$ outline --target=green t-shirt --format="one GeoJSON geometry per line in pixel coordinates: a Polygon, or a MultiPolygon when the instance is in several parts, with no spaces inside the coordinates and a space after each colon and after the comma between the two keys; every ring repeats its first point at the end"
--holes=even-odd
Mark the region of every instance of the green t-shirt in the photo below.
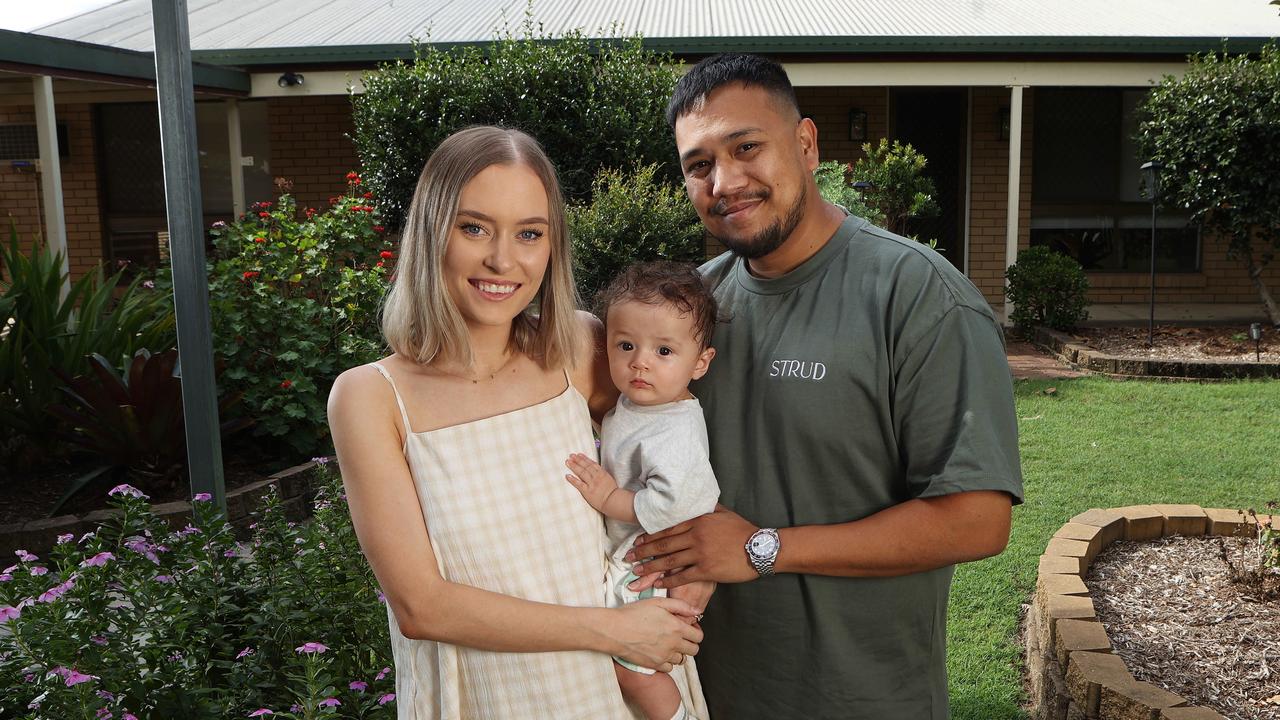
{"type": "MultiPolygon", "coordinates": [[[[724,504],[763,528],[840,523],[861,519],[905,500],[972,490],[999,489],[1021,502],[1022,488],[1011,380],[999,327],[981,293],[943,258],[927,248],[849,216],[822,250],[785,276],[767,280],[751,276],[740,259],[726,253],[702,267],[728,320],[718,325],[712,341],[717,353],[707,376],[691,388],[704,405],[714,466],[724,504]]],[[[936,720],[948,718],[945,654],[947,598],[953,567],[900,577],[867,579],[788,574],[718,588],[703,621],[706,636],[697,661],[713,720],[762,718],[936,720]]]]}

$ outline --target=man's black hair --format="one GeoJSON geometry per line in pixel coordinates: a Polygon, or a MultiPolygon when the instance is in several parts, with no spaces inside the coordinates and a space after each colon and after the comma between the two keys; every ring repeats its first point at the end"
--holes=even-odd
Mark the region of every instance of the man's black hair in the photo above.
{"type": "Polygon", "coordinates": [[[769,92],[782,106],[792,108],[799,115],[798,104],[793,87],[784,69],[777,63],[762,56],[743,53],[723,53],[708,57],[699,62],[677,82],[666,111],[666,118],[669,125],[673,129],[678,118],[699,107],[713,91],[725,85],[737,83],[761,88],[769,92]]]}

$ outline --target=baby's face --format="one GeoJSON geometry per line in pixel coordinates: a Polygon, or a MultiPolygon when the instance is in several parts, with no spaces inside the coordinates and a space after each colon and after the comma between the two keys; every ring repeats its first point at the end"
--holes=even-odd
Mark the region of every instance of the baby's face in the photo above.
{"type": "Polygon", "coordinates": [[[636,301],[623,301],[610,307],[606,321],[610,373],[615,386],[636,405],[656,405],[692,397],[687,389],[689,382],[704,375],[715,352],[712,348],[703,349],[694,337],[693,317],[665,304],[649,304],[636,301]]]}

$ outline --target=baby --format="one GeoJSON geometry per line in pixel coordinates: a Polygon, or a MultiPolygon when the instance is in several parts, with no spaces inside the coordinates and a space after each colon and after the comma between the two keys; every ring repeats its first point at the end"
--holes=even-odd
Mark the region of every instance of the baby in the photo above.
{"type": "MultiPolygon", "coordinates": [[[[599,295],[599,312],[605,323],[610,376],[622,395],[604,419],[601,432],[601,465],[578,453],[566,462],[574,474],[566,476],[592,507],[605,515],[610,554],[606,583],[606,604],[611,607],[665,593],[665,589],[634,591],[627,586],[637,578],[623,558],[639,534],[657,532],[713,510],[720,492],[709,461],[707,433],[700,404],[687,388],[690,381],[704,376],[716,351],[709,346],[717,314],[715,300],[692,266],[662,261],[630,266],[599,295]]],[[[687,715],[674,681],[669,676],[615,658],[615,668],[624,697],[639,706],[649,720],[683,720],[687,715]]]]}

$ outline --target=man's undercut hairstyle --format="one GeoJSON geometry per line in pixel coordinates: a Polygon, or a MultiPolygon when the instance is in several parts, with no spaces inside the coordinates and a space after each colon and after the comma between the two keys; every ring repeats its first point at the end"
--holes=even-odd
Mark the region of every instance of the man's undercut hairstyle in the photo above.
{"type": "Polygon", "coordinates": [[[767,58],[758,55],[742,53],[723,53],[708,57],[699,62],[677,82],[666,111],[666,120],[673,130],[679,117],[702,108],[711,93],[723,86],[733,84],[762,88],[772,96],[781,109],[793,111],[796,117],[801,117],[794,89],[781,65],[767,58]]]}
{"type": "Polygon", "coordinates": [[[691,315],[693,319],[693,337],[702,350],[708,348],[718,317],[717,301],[693,264],[659,260],[630,265],[596,296],[596,310],[598,315],[607,325],[609,308],[621,303],[632,301],[653,305],[667,305],[683,315],[691,315]]]}

